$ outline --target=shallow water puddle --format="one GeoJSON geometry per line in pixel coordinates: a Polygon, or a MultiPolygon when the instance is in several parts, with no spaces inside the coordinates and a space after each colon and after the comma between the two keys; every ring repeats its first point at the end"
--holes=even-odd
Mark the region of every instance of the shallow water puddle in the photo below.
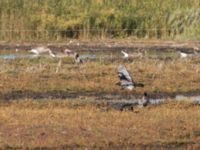
{"type": "MultiPolygon", "coordinates": [[[[103,50],[101,51],[85,51],[78,53],[80,54],[80,58],[85,59],[89,59],[93,60],[100,59],[118,59],[123,58],[123,54],[119,50],[113,51],[107,51],[103,50]]],[[[22,59],[26,58],[28,59],[37,58],[38,56],[24,50],[17,51],[13,50],[6,51],[2,50],[0,52],[0,59],[5,59],[3,60],[10,59],[22,59]]],[[[143,49],[143,56],[156,59],[159,58],[172,58],[177,57],[177,56],[176,52],[172,51],[158,51],[152,50],[144,51],[143,49]]],[[[127,53],[131,55],[129,56],[133,56],[137,54],[137,52],[131,50],[127,50],[127,53]]],[[[58,52],[54,54],[58,55],[57,56],[57,58],[67,57],[67,56],[61,53],[58,52]]],[[[51,57],[47,54],[41,54],[43,55],[39,55],[39,56],[44,57],[51,57]]]]}
{"type": "MultiPolygon", "coordinates": [[[[0,59],[7,60],[24,59],[24,58],[29,59],[31,59],[39,57],[52,57],[47,54],[42,54],[37,56],[37,55],[30,53],[26,51],[23,51],[19,53],[14,51],[9,51],[9,53],[4,51],[0,53],[0,59]]],[[[80,53],[80,58],[84,60],[86,59],[90,59],[92,60],[104,58],[108,59],[114,57],[116,57],[117,53],[113,53],[99,52],[94,53],[93,51],[92,53],[86,52],[82,52],[84,53],[80,53]]],[[[56,56],[56,58],[60,58],[69,57],[64,54],[57,53],[56,56]]]]}
{"type": "MultiPolygon", "coordinates": [[[[172,99],[176,101],[186,101],[191,102],[195,104],[199,104],[200,106],[200,96],[188,96],[180,95],[176,95],[174,99],[173,97],[172,99]]],[[[128,99],[108,100],[104,100],[111,103],[126,103],[133,104],[137,103],[137,102],[142,100],[142,98],[135,99],[133,98],[134,99],[130,99],[126,100],[128,99]]],[[[149,98],[149,104],[154,105],[160,104],[168,101],[171,98],[166,97],[167,98],[158,98],[152,99],[154,98],[149,98]]]]}
{"type": "Polygon", "coordinates": [[[9,60],[19,59],[23,59],[26,58],[31,59],[37,57],[35,55],[27,54],[1,54],[0,57],[0,59],[9,60]]]}
{"type": "Polygon", "coordinates": [[[175,100],[179,101],[183,101],[183,100],[195,103],[195,104],[199,104],[200,106],[200,96],[188,96],[180,95],[176,95],[175,100]]]}
{"type": "MultiPolygon", "coordinates": [[[[132,110],[136,107],[140,107],[141,108],[150,105],[157,105],[162,104],[166,102],[173,101],[183,101],[192,103],[196,105],[200,105],[200,96],[190,96],[178,95],[173,99],[164,98],[156,99],[149,99],[149,100],[146,104],[145,100],[141,99],[134,99],[128,100],[124,99],[118,100],[104,100],[104,104],[106,102],[108,108],[112,108],[118,110],[132,110]]],[[[102,101],[97,101],[95,102],[101,105],[102,101]]]]}

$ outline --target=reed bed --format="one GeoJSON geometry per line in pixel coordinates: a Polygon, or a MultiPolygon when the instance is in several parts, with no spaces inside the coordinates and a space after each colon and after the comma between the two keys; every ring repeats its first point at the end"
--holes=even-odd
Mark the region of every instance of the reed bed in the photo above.
{"type": "Polygon", "coordinates": [[[199,0],[152,0],[138,1],[140,0],[129,0],[125,1],[121,0],[112,1],[98,0],[61,0],[57,1],[47,0],[14,0],[8,0],[4,1],[0,1],[0,40],[15,41],[15,40],[22,41],[32,41],[39,40],[43,41],[56,40],[65,40],[68,38],[78,38],[82,39],[99,38],[123,38],[128,37],[152,39],[171,39],[194,40],[199,39],[200,31],[199,27],[200,21],[200,9],[199,11],[200,4],[199,0]]]}

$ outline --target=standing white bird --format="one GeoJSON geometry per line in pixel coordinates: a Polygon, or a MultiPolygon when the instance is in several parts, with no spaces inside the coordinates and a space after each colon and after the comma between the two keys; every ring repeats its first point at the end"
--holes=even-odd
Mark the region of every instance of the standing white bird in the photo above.
{"type": "Polygon", "coordinates": [[[53,55],[53,53],[49,48],[45,47],[37,47],[30,50],[30,52],[31,52],[38,56],[41,54],[46,53],[50,53],[48,54],[52,57],[56,57],[54,53],[53,55]]]}
{"type": "Polygon", "coordinates": [[[185,58],[189,55],[188,54],[180,51],[179,53],[181,58],[185,58]]]}
{"type": "Polygon", "coordinates": [[[124,59],[128,59],[129,55],[129,54],[122,50],[121,52],[124,56],[123,57],[124,59]]]}

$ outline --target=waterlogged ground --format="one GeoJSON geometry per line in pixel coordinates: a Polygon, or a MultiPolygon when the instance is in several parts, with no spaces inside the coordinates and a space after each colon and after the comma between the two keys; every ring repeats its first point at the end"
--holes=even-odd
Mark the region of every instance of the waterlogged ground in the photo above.
{"type": "MultiPolygon", "coordinates": [[[[47,44],[57,56],[57,58],[52,58],[47,54],[37,57],[29,52],[30,49],[37,46],[36,44],[4,44],[0,45],[1,79],[0,85],[2,88],[0,92],[0,98],[9,100],[9,99],[32,98],[77,98],[80,96],[95,96],[100,98],[115,98],[116,94],[119,99],[129,99],[141,97],[144,92],[148,93],[154,98],[168,97],[173,98],[178,94],[189,95],[199,95],[200,88],[199,85],[200,80],[199,75],[200,59],[199,46],[199,42],[189,42],[182,43],[166,42],[162,43],[154,42],[145,43],[141,42],[120,42],[103,42],[99,43],[91,42],[73,42],[66,44],[47,44]],[[140,82],[145,84],[145,88],[137,88],[130,92],[125,91],[115,84],[119,81],[118,79],[116,70],[119,64],[125,65],[133,78],[136,82],[140,82]],[[65,57],[62,51],[67,48],[79,53],[81,58],[85,61],[83,65],[75,65],[72,58],[65,57]],[[124,60],[121,50],[126,50],[131,56],[128,60],[124,60]],[[187,58],[181,58],[179,52],[187,52],[190,56],[187,58]],[[58,67],[60,59],[62,63],[60,67],[58,67]],[[140,54],[140,57],[134,57],[140,54]]],[[[38,44],[40,46],[45,44],[38,44]]]]}
{"type": "Polygon", "coordinates": [[[49,47],[57,54],[58,58],[51,58],[47,54],[37,57],[27,51],[38,44],[0,44],[0,109],[0,148],[5,149],[81,149],[85,148],[92,149],[131,149],[136,148],[141,149],[199,149],[200,113],[199,99],[200,91],[200,78],[199,73],[200,69],[199,42],[178,43],[168,42],[163,43],[153,42],[148,43],[138,42],[108,42],[102,43],[75,42],[67,44],[50,44],[49,47]],[[125,65],[133,78],[134,81],[145,84],[144,88],[138,87],[131,91],[122,90],[116,83],[119,82],[116,70],[119,64],[125,65]],[[147,92],[152,102],[160,101],[162,102],[155,105],[150,105],[144,108],[135,107],[129,111],[125,111],[131,109],[120,109],[125,104],[133,104],[142,98],[144,92],[147,92]],[[82,65],[76,65],[72,58],[64,57],[62,52],[66,47],[79,53],[84,62],[82,65]],[[126,50],[132,57],[126,61],[122,57],[121,50],[126,50]],[[188,58],[181,58],[178,51],[186,52],[190,54],[188,58]],[[143,55],[140,57],[134,57],[139,53],[143,55]],[[62,63],[58,68],[60,59],[62,63]]]}

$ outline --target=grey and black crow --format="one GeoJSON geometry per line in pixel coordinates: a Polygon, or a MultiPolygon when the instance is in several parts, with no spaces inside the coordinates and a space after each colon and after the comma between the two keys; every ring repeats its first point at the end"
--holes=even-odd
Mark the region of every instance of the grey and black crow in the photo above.
{"type": "Polygon", "coordinates": [[[129,74],[126,68],[124,67],[126,66],[120,65],[119,65],[117,69],[118,76],[120,80],[120,84],[123,89],[126,89],[131,90],[137,86],[141,87],[145,86],[143,84],[139,83],[135,83],[129,74]]]}

